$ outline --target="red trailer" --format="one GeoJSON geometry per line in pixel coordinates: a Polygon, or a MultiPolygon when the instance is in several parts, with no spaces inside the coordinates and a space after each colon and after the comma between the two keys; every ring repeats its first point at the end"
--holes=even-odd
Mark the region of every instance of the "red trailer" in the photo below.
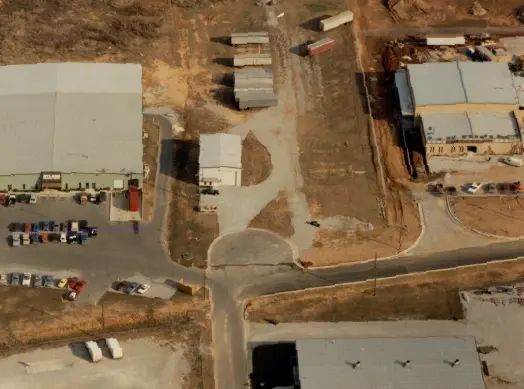
{"type": "Polygon", "coordinates": [[[335,46],[335,42],[333,39],[329,38],[325,38],[323,39],[318,41],[310,44],[307,46],[307,51],[309,56],[316,55],[326,52],[330,50],[335,46]]]}
{"type": "Polygon", "coordinates": [[[134,212],[135,212],[139,211],[140,195],[138,188],[134,187],[130,187],[129,186],[128,191],[129,211],[134,212]]]}

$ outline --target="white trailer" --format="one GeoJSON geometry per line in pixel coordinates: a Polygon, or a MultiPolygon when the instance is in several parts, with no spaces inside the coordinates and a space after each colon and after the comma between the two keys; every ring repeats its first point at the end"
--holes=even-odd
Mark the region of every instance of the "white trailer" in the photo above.
{"type": "Polygon", "coordinates": [[[92,341],[88,341],[84,343],[90,355],[93,362],[98,362],[103,359],[102,358],[102,351],[96,342],[92,341]]]}
{"type": "Polygon", "coordinates": [[[257,44],[269,44],[269,36],[268,32],[250,32],[246,33],[231,33],[231,45],[257,44]]]}
{"type": "Polygon", "coordinates": [[[446,46],[465,45],[466,41],[464,35],[450,34],[438,34],[433,35],[428,35],[426,38],[426,46],[446,46]]]}
{"type": "Polygon", "coordinates": [[[239,81],[239,80],[250,79],[257,79],[261,78],[266,79],[272,79],[273,77],[272,71],[268,69],[243,69],[241,70],[236,70],[234,73],[234,77],[235,83],[239,81]]]}
{"type": "Polygon", "coordinates": [[[323,31],[328,31],[333,29],[341,25],[346,24],[353,21],[354,17],[353,12],[348,10],[341,13],[337,15],[320,21],[320,29],[323,31]]]}
{"type": "Polygon", "coordinates": [[[256,54],[238,54],[234,56],[233,60],[233,64],[235,67],[252,66],[260,66],[271,65],[272,61],[271,54],[256,54]]]}
{"type": "Polygon", "coordinates": [[[237,80],[234,85],[234,90],[235,94],[242,91],[257,90],[269,90],[273,91],[273,79],[257,78],[259,79],[247,79],[237,80]]]}
{"type": "Polygon", "coordinates": [[[123,357],[123,351],[116,338],[108,338],[106,339],[105,340],[106,344],[110,352],[113,359],[119,359],[123,357]]]}

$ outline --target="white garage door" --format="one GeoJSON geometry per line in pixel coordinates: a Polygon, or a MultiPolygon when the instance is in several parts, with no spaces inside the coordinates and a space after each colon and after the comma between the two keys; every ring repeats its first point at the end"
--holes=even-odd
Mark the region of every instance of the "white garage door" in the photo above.
{"type": "Polygon", "coordinates": [[[228,170],[221,172],[222,178],[221,186],[222,185],[234,186],[237,185],[237,172],[235,171],[228,170]]]}
{"type": "Polygon", "coordinates": [[[122,180],[114,180],[113,188],[116,189],[123,189],[124,187],[124,181],[122,180]]]}

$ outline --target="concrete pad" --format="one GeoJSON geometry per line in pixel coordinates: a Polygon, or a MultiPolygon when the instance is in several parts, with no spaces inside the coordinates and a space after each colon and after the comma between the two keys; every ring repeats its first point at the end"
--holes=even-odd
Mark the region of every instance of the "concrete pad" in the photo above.
{"type": "Polygon", "coordinates": [[[211,266],[217,266],[226,265],[230,266],[261,265],[274,265],[286,263],[293,263],[293,251],[291,245],[282,238],[271,232],[263,230],[253,229],[240,232],[228,234],[215,240],[209,251],[209,261],[211,266]]]}
{"type": "MultiPolygon", "coordinates": [[[[45,389],[49,388],[58,389],[68,389],[72,387],[76,389],[99,388],[126,389],[130,388],[141,389],[160,389],[169,388],[180,389],[183,385],[184,378],[189,373],[189,366],[182,353],[183,347],[166,347],[151,339],[137,339],[126,341],[120,341],[125,356],[119,360],[110,359],[106,349],[102,348],[104,355],[103,360],[97,363],[91,363],[84,345],[80,343],[54,349],[39,350],[10,356],[0,361],[0,371],[3,389],[45,389]]],[[[98,342],[102,347],[103,341],[98,342]]]]}

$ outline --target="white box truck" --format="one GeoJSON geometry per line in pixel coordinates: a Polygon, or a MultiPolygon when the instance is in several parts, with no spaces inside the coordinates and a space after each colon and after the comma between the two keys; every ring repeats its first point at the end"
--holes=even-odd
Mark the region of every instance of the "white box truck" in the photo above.
{"type": "Polygon", "coordinates": [[[334,16],[320,21],[320,29],[323,31],[328,31],[333,29],[341,25],[346,24],[352,21],[354,17],[353,12],[348,10],[334,16]]]}
{"type": "Polygon", "coordinates": [[[84,343],[90,355],[93,362],[98,362],[103,359],[102,358],[102,351],[96,342],[92,341],[88,341],[84,343]]]}
{"type": "Polygon", "coordinates": [[[116,338],[108,338],[106,339],[105,340],[106,344],[110,352],[113,359],[119,359],[123,357],[123,351],[119,344],[119,343],[116,338]]]}

